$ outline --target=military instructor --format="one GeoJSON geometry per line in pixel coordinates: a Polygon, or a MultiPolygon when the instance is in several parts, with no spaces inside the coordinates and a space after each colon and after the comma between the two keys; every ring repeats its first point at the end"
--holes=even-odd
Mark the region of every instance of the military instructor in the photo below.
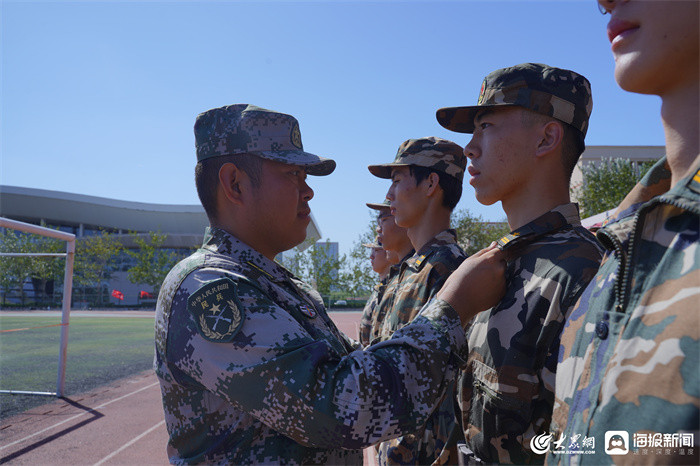
{"type": "Polygon", "coordinates": [[[465,343],[463,326],[478,312],[495,304],[504,292],[504,262],[498,249],[483,250],[464,263],[439,294],[412,323],[397,331],[391,339],[362,350],[338,330],[328,316],[318,293],[273,261],[276,255],[303,242],[310,217],[309,202],[315,193],[306,183],[307,175],[328,175],[335,169],[335,161],[304,152],[297,120],[292,116],[242,104],[212,109],[196,117],[195,136],[198,163],[194,172],[198,193],[210,222],[201,248],[175,266],[163,283],[157,304],[155,369],[160,382],[169,440],[166,451],[172,463],[218,463],[359,464],[362,460],[362,448],[416,429],[428,418],[456,374],[465,343]],[[492,284],[490,293],[484,284],[492,284]]]}

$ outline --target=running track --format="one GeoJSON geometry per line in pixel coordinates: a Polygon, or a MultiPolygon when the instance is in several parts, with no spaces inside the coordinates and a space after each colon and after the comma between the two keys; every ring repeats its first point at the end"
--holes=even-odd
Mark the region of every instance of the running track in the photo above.
{"type": "MultiPolygon", "coordinates": [[[[0,425],[0,463],[18,465],[46,465],[50,464],[83,465],[168,465],[165,449],[167,438],[163,415],[159,385],[153,371],[146,371],[130,378],[121,380],[88,393],[56,400],[3,421],[0,425]]],[[[353,338],[357,338],[360,312],[330,312],[331,316],[341,330],[353,338]]],[[[93,311],[89,315],[153,317],[154,313],[141,313],[134,311],[108,312],[100,313],[93,311]]],[[[375,465],[374,457],[366,455],[364,465],[375,465]]],[[[78,316],[77,311],[70,314],[78,316]]]]}

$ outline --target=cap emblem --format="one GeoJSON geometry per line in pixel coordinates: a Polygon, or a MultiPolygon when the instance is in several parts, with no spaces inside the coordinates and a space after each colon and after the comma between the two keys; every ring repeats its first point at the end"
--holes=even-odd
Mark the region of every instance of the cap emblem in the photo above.
{"type": "Polygon", "coordinates": [[[300,149],[304,148],[303,147],[302,144],[300,131],[298,123],[294,123],[294,124],[291,131],[291,143],[296,147],[300,149]]]}
{"type": "Polygon", "coordinates": [[[480,91],[478,100],[477,105],[481,105],[483,103],[484,99],[485,92],[486,86],[486,79],[484,79],[482,83],[480,91]]]}

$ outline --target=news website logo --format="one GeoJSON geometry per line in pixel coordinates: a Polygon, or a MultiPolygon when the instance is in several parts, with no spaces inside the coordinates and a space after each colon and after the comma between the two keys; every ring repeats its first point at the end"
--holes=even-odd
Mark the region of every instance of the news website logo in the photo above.
{"type": "Polygon", "coordinates": [[[531,450],[535,453],[539,455],[544,455],[549,449],[550,443],[552,439],[553,435],[550,433],[545,432],[536,436],[531,439],[530,444],[531,450]]]}
{"type": "Polygon", "coordinates": [[[626,431],[607,431],[605,434],[605,452],[609,455],[625,455],[629,453],[629,433],[626,431]]]}

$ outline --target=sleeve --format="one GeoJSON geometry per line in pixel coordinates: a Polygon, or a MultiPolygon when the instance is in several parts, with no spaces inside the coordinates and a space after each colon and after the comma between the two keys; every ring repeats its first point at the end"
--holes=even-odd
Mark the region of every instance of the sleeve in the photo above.
{"type": "Polygon", "coordinates": [[[222,276],[214,272],[207,276],[188,277],[178,291],[172,305],[171,329],[167,351],[168,363],[189,382],[198,384],[274,429],[302,444],[322,448],[362,448],[415,429],[423,424],[437,405],[458,368],[456,355],[465,343],[459,317],[448,304],[437,301],[426,307],[415,321],[398,332],[388,341],[343,355],[338,354],[326,340],[313,338],[288,313],[255,287],[239,282],[238,297],[243,309],[243,324],[230,342],[211,342],[201,336],[187,309],[188,289],[195,289],[199,284],[222,276]]]}
{"type": "Polygon", "coordinates": [[[377,290],[375,289],[368,300],[366,305],[363,310],[359,327],[359,341],[362,346],[367,346],[370,342],[370,337],[374,313],[378,303],[378,297],[377,290]]]}

